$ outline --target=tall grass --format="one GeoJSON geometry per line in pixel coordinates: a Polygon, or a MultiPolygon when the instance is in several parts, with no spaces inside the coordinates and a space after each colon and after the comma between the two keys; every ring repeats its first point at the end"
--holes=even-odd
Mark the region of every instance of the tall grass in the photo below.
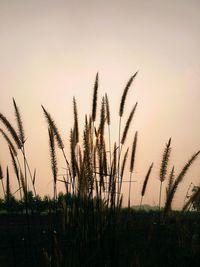
{"type": "MultiPolygon", "coordinates": [[[[77,103],[75,97],[73,100],[74,125],[70,132],[70,162],[67,158],[65,150],[65,146],[59,130],[51,114],[42,105],[42,109],[47,122],[49,138],[51,164],[54,184],[54,196],[56,199],[58,166],[57,165],[56,146],[60,149],[63,155],[66,165],[67,172],[62,181],[65,183],[67,191],[74,196],[84,197],[83,196],[97,197],[104,201],[113,205],[119,205],[119,201],[122,197],[121,192],[123,181],[123,176],[128,174],[125,167],[128,160],[128,147],[127,147],[121,164],[122,147],[125,146],[125,142],[137,107],[137,101],[130,113],[121,136],[121,120],[124,114],[128,92],[137,75],[137,71],[129,80],[124,89],[121,99],[119,109],[119,139],[117,143],[114,139],[112,144],[110,135],[111,121],[109,101],[107,94],[102,97],[100,108],[100,116],[97,120],[98,99],[99,77],[98,73],[96,74],[93,91],[92,106],[91,113],[85,117],[85,123],[82,138],[80,138],[78,118],[77,103]],[[108,127],[108,142],[107,140],[105,130],[106,122],[108,127]],[[109,157],[106,156],[109,152],[109,157]]],[[[8,145],[15,175],[17,179],[21,198],[23,191],[24,198],[28,189],[28,172],[31,179],[33,189],[36,197],[35,180],[35,171],[33,176],[28,163],[25,151],[25,132],[20,111],[13,97],[13,103],[18,132],[14,127],[2,113],[0,113],[0,120],[8,132],[0,128],[0,133],[6,141],[8,145]],[[17,149],[21,150],[23,157],[23,169],[18,157],[17,149]]],[[[169,211],[176,190],[189,168],[198,156],[199,152],[197,152],[184,167],[182,171],[174,181],[174,167],[170,175],[167,190],[166,188],[167,199],[165,207],[165,212],[169,211]]],[[[159,202],[159,210],[161,207],[162,187],[167,175],[167,171],[171,149],[171,137],[164,150],[161,163],[159,177],[160,181],[159,202]]],[[[130,159],[128,194],[128,206],[130,209],[131,203],[131,196],[132,176],[134,169],[136,154],[137,139],[138,133],[136,132],[134,137],[130,159]]],[[[151,165],[146,175],[141,193],[142,200],[145,193],[148,181],[153,165],[151,165]]],[[[0,179],[3,180],[3,175],[0,179]]]]}
{"type": "MultiPolygon", "coordinates": [[[[127,137],[131,128],[131,124],[137,107],[137,101],[129,114],[123,132],[121,128],[128,92],[137,75],[137,71],[128,81],[122,94],[119,110],[118,140],[111,140],[111,119],[109,101],[107,94],[103,95],[98,106],[99,74],[96,74],[93,91],[91,113],[85,116],[82,134],[80,130],[77,103],[73,97],[73,125],[70,131],[70,151],[66,151],[66,147],[53,117],[43,105],[42,110],[47,123],[51,169],[52,170],[54,210],[51,203],[48,210],[51,227],[51,249],[43,252],[47,266],[89,266],[92,261],[91,257],[100,257],[104,252],[112,263],[111,257],[116,258],[116,240],[117,226],[123,201],[123,183],[128,182],[128,212],[131,208],[133,192],[132,186],[137,152],[138,134],[136,130],[133,140],[131,150],[126,144],[127,137]],[[63,230],[64,240],[61,247],[54,233],[56,225],[54,216],[60,209],[63,220],[63,230]],[[60,181],[65,184],[66,193],[71,199],[62,199],[62,205],[58,205],[58,197],[57,186],[60,181]],[[61,153],[64,158],[66,172],[62,179],[58,179],[59,166],[57,153],[61,153]],[[110,248],[106,248],[107,237],[112,244],[110,248]],[[98,107],[101,115],[97,117],[98,107]],[[85,256],[88,260],[84,259],[84,265],[81,261],[85,256]],[[92,252],[94,242],[96,250],[92,252]],[[64,257],[64,252],[69,257],[64,257]],[[125,167],[129,164],[129,170],[125,167]],[[70,240],[70,246],[66,240],[70,240]],[[110,256],[106,251],[109,250],[110,256]]],[[[0,120],[6,130],[0,128],[0,132],[8,146],[12,163],[12,167],[17,180],[20,197],[26,204],[26,212],[28,216],[28,199],[30,182],[36,198],[35,182],[36,176],[36,171],[32,172],[29,165],[25,149],[26,137],[21,114],[14,98],[13,101],[14,109],[17,125],[17,131],[4,115],[0,113],[0,120]],[[22,152],[23,159],[21,163],[18,157],[18,150],[22,152]]],[[[174,166],[168,175],[168,168],[171,149],[171,137],[163,150],[159,176],[160,181],[159,198],[159,211],[161,208],[161,204],[163,184],[168,177],[168,184],[166,190],[166,201],[164,209],[164,216],[168,215],[171,209],[173,200],[178,187],[191,166],[197,158],[200,152],[195,153],[185,165],[175,179],[174,166]]],[[[9,199],[12,194],[10,187],[10,177],[8,167],[6,173],[6,189],[3,182],[4,177],[2,168],[0,165],[0,178],[5,198],[9,204],[9,199]]],[[[153,162],[149,167],[144,179],[141,191],[140,209],[141,209],[153,167],[153,162]]],[[[200,194],[195,192],[182,209],[186,211],[193,200],[200,194]]]]}

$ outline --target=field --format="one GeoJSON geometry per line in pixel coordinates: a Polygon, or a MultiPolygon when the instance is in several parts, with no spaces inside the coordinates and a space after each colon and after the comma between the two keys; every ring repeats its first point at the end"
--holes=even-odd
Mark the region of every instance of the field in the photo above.
{"type": "Polygon", "coordinates": [[[117,220],[114,225],[108,225],[103,229],[99,238],[94,237],[87,232],[87,237],[83,241],[80,225],[75,227],[73,233],[65,232],[63,228],[63,219],[61,213],[56,214],[55,218],[49,218],[49,215],[30,215],[30,234],[28,229],[25,215],[14,214],[10,216],[1,214],[0,233],[1,237],[0,252],[0,266],[10,267],[15,266],[113,266],[198,266],[200,258],[200,214],[193,213],[182,216],[178,213],[173,214],[166,223],[159,223],[159,213],[154,211],[144,212],[146,211],[122,210],[118,216],[117,220]],[[52,261],[54,261],[53,265],[49,265],[46,261],[44,251],[50,253],[54,250],[52,261]],[[54,226],[49,224],[50,221],[54,221],[54,226]],[[56,237],[56,242],[52,241],[56,237]]]}

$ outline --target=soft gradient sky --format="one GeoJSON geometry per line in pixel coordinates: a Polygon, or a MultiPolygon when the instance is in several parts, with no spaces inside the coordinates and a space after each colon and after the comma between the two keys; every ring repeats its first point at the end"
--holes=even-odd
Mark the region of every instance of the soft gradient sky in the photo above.
{"type": "MultiPolygon", "coordinates": [[[[196,0],[120,0],[105,1],[23,0],[0,0],[0,111],[4,114],[14,123],[12,96],[16,99],[23,115],[27,138],[27,152],[32,168],[37,167],[37,186],[41,194],[52,192],[47,131],[41,108],[41,103],[51,112],[57,123],[67,144],[69,139],[69,130],[72,124],[72,96],[77,98],[79,113],[79,121],[83,123],[84,115],[90,111],[94,78],[97,71],[99,71],[100,79],[99,97],[106,92],[110,98],[112,117],[112,134],[116,137],[119,103],[123,89],[128,79],[139,68],[139,74],[130,92],[126,107],[126,117],[137,100],[139,104],[134,123],[129,134],[129,139],[131,143],[135,130],[139,131],[139,138],[135,178],[134,191],[132,204],[138,204],[140,191],[145,174],[150,163],[154,162],[154,170],[143,203],[158,204],[159,183],[158,176],[161,157],[164,146],[171,135],[173,149],[170,165],[175,164],[175,168],[178,172],[185,162],[193,153],[200,149],[200,107],[199,103],[200,95],[200,30],[200,2],[196,0]]],[[[187,188],[191,181],[196,184],[200,184],[200,160],[198,160],[185,178],[176,196],[175,207],[181,207],[187,188]]],[[[7,164],[11,166],[7,148],[4,142],[0,137],[0,161],[5,168],[7,164]]],[[[16,187],[16,182],[12,181],[13,192],[16,187]]],[[[124,197],[126,201],[126,187],[124,197]]]]}

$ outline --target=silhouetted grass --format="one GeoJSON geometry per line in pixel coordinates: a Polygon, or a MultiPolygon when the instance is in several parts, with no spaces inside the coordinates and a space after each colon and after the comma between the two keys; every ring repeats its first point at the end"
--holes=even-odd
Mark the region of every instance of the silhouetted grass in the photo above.
{"type": "Polygon", "coordinates": [[[53,199],[47,197],[43,200],[37,195],[35,186],[36,170],[33,175],[25,151],[25,145],[26,141],[22,118],[18,106],[13,98],[14,109],[18,131],[14,128],[4,115],[0,113],[0,120],[5,129],[0,129],[1,134],[7,142],[10,153],[13,170],[18,182],[18,189],[14,192],[10,185],[10,176],[8,166],[4,178],[3,169],[0,165],[0,177],[4,198],[0,203],[0,208],[6,209],[9,220],[6,228],[9,238],[7,246],[11,248],[13,261],[3,266],[47,266],[51,267],[80,266],[175,266],[174,256],[181,266],[189,266],[184,264],[184,260],[194,264],[199,258],[200,246],[191,240],[191,235],[199,235],[199,231],[191,230],[190,224],[199,220],[198,214],[191,220],[187,218],[191,215],[183,212],[190,210],[192,204],[199,195],[199,190],[193,193],[184,206],[182,213],[173,213],[172,208],[172,202],[177,189],[187,172],[198,156],[200,152],[195,153],[186,164],[175,179],[174,166],[169,175],[166,191],[166,204],[161,210],[162,185],[168,175],[168,166],[171,149],[171,137],[166,145],[162,156],[159,177],[160,181],[159,202],[159,211],[148,213],[142,210],[142,202],[145,195],[153,165],[151,164],[145,177],[141,191],[140,211],[136,211],[131,208],[132,182],[136,158],[136,150],[138,139],[138,132],[135,133],[131,153],[125,143],[137,105],[136,103],[129,115],[121,137],[121,121],[124,114],[127,95],[133,81],[137,75],[137,71],[127,83],[123,92],[119,109],[119,133],[118,140],[111,140],[111,117],[109,103],[107,94],[100,99],[102,104],[98,105],[99,76],[98,72],[95,79],[92,103],[91,114],[86,115],[82,135],[79,128],[77,102],[73,97],[73,109],[74,117],[73,126],[70,131],[70,159],[68,159],[64,142],[53,116],[42,106],[43,112],[47,122],[50,155],[53,183],[53,199]],[[64,157],[66,173],[61,180],[58,176],[58,160],[57,153],[61,153],[64,157]],[[123,197],[122,187],[124,182],[128,182],[128,209],[122,209],[123,197]],[[57,193],[57,184],[62,182],[65,186],[66,192],[62,195],[57,193]],[[19,226],[23,234],[10,226],[11,221],[18,224],[21,219],[23,227],[19,226]],[[126,168],[127,162],[129,162],[129,180],[123,178],[127,176],[126,168]],[[19,161],[17,149],[21,151],[23,158],[22,162],[19,161]],[[20,200],[15,200],[14,193],[19,191],[20,200]],[[24,261],[18,259],[17,252],[23,255],[24,261]],[[100,107],[100,117],[96,118],[98,106],[100,107]],[[26,242],[18,241],[19,236],[25,238],[26,242]],[[20,252],[15,243],[19,245],[24,252],[20,252]],[[194,260],[189,256],[188,251],[193,255],[194,260]],[[36,216],[37,220],[34,226],[33,221],[36,216]],[[106,133],[106,124],[108,128],[108,137],[106,133]],[[121,150],[125,146],[125,153],[121,150]]]}

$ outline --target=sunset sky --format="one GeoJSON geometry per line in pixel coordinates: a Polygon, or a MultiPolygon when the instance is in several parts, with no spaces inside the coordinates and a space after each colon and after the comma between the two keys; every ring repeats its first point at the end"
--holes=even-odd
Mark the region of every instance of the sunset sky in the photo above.
{"type": "MultiPolygon", "coordinates": [[[[52,179],[49,156],[48,135],[46,124],[41,107],[41,103],[51,113],[56,122],[67,145],[69,140],[69,134],[70,128],[73,124],[72,99],[74,95],[77,99],[79,118],[79,123],[83,125],[85,113],[89,113],[91,109],[93,84],[97,70],[99,74],[99,97],[103,96],[106,91],[110,99],[112,138],[117,140],[119,103],[125,85],[128,79],[139,69],[138,75],[129,93],[125,109],[125,121],[133,105],[138,101],[138,108],[127,141],[127,146],[132,142],[135,131],[138,130],[138,146],[134,179],[138,181],[133,186],[132,205],[138,204],[143,180],[150,163],[154,161],[154,168],[145,197],[144,202],[153,205],[158,205],[159,189],[159,170],[162,152],[168,139],[172,136],[172,155],[169,166],[175,165],[176,174],[193,153],[200,149],[200,35],[200,0],[113,0],[109,1],[83,0],[76,1],[52,0],[0,0],[0,111],[8,117],[15,124],[12,102],[12,97],[14,97],[22,113],[27,139],[27,155],[32,169],[37,168],[37,177],[36,186],[42,195],[52,192],[52,179]]],[[[184,196],[190,183],[200,184],[200,159],[198,159],[189,172],[177,193],[174,207],[180,208],[183,203],[184,196]]],[[[5,170],[7,165],[11,166],[8,150],[2,137],[0,137],[0,161],[5,170]]],[[[127,202],[127,189],[124,187],[124,206],[127,202]]],[[[12,182],[13,192],[17,188],[14,176],[12,182]]],[[[62,163],[58,172],[63,173],[62,163]]],[[[0,188],[0,197],[2,192],[0,188]]]]}

